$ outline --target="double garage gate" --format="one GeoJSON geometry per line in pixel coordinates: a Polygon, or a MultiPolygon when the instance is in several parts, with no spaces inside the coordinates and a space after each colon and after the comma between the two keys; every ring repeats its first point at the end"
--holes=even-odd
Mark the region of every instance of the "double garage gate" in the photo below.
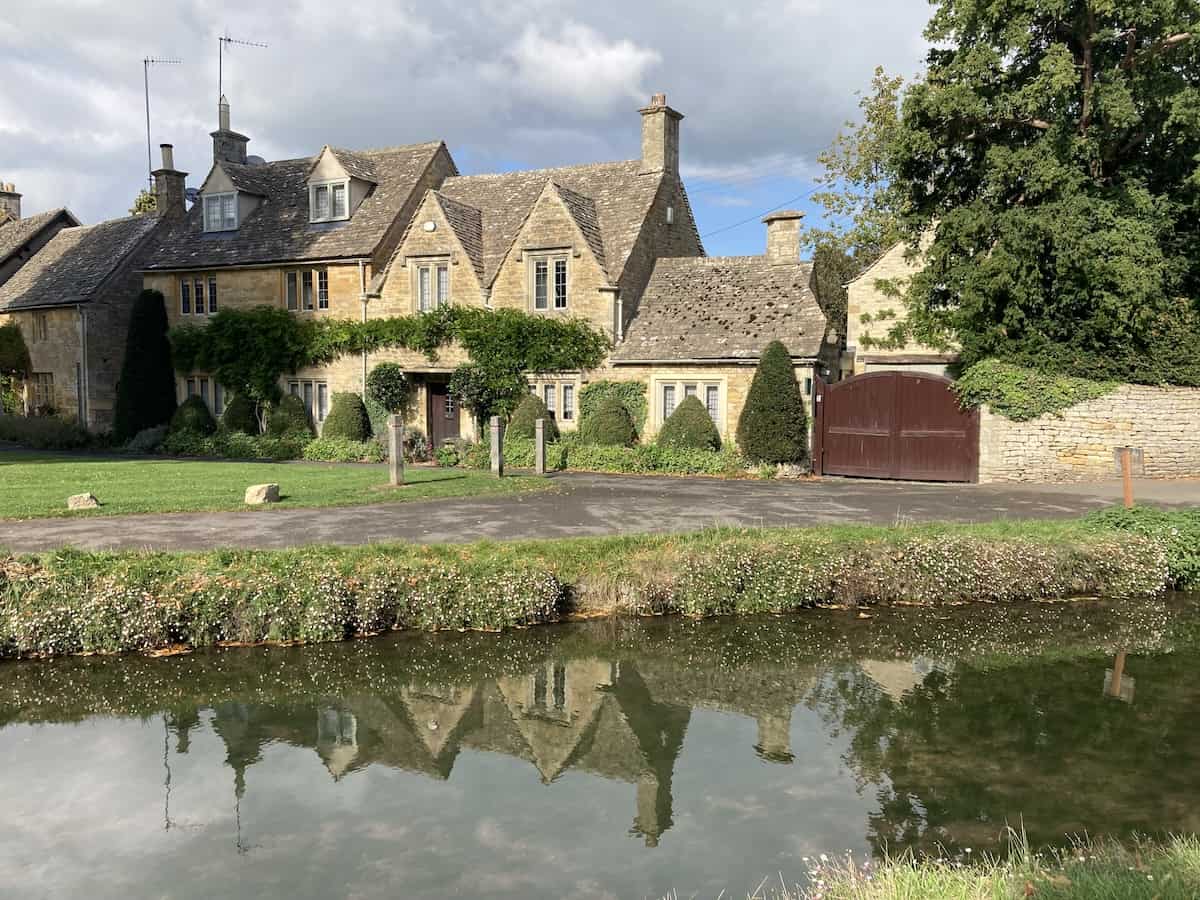
{"type": "Polygon", "coordinates": [[[814,467],[817,474],[838,475],[919,481],[974,482],[978,479],[979,411],[963,412],[951,387],[951,380],[936,375],[898,371],[885,371],[860,375],[829,386],[818,380],[814,424],[814,467]]]}

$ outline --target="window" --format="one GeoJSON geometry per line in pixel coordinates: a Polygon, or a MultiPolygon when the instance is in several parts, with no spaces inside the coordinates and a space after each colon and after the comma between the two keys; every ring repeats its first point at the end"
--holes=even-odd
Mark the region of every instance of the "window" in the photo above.
{"type": "Polygon", "coordinates": [[[328,387],[326,382],[310,380],[293,380],[288,383],[288,393],[301,398],[309,415],[315,423],[323,422],[328,412],[328,387]]]}
{"type": "Polygon", "coordinates": [[[657,410],[659,423],[664,422],[676,410],[679,400],[694,397],[701,400],[714,423],[720,430],[721,424],[721,384],[714,382],[681,382],[660,382],[656,389],[661,404],[657,410]]]}
{"type": "Polygon", "coordinates": [[[40,342],[48,340],[48,315],[44,312],[36,312],[33,317],[32,338],[32,342],[40,342]]]}
{"type": "Polygon", "coordinates": [[[556,310],[565,310],[568,306],[568,262],[566,254],[533,257],[530,270],[530,287],[533,309],[537,311],[556,310]]]}
{"type": "Polygon", "coordinates": [[[311,312],[314,308],[313,295],[313,273],[310,271],[302,271],[301,277],[302,310],[311,312]]]}
{"type": "Polygon", "coordinates": [[[180,283],[180,311],[181,315],[191,315],[191,285],[189,280],[183,279],[180,283]]]}
{"type": "Polygon", "coordinates": [[[197,396],[201,398],[215,417],[221,416],[224,411],[226,399],[226,390],[209,375],[199,373],[188,376],[184,381],[186,398],[197,396]]]}
{"type": "Polygon", "coordinates": [[[416,287],[417,311],[424,312],[432,310],[434,306],[441,307],[447,306],[450,300],[449,269],[448,261],[443,260],[419,263],[416,267],[416,287]]]}
{"type": "Polygon", "coordinates": [[[209,232],[236,230],[238,226],[237,215],[237,192],[206,195],[203,198],[203,223],[204,231],[209,232]]]}
{"type": "Polygon", "coordinates": [[[194,311],[195,315],[205,315],[206,313],[204,294],[204,280],[200,277],[194,278],[193,287],[194,311]]]}
{"type": "Polygon", "coordinates": [[[562,385],[562,405],[561,418],[565,421],[573,420],[574,416],[574,385],[568,384],[562,385]]]}
{"type": "Polygon", "coordinates": [[[716,385],[707,385],[705,389],[705,402],[707,410],[715,425],[719,421],[719,387],[716,385]]]}
{"type": "Polygon", "coordinates": [[[698,396],[698,389],[696,384],[684,384],[684,396],[685,398],[698,396]]]}
{"type": "Polygon", "coordinates": [[[543,386],[543,395],[544,403],[551,418],[555,418],[556,404],[556,386],[552,384],[547,384],[543,386]]]}
{"type": "Polygon", "coordinates": [[[208,277],[208,309],[210,314],[217,312],[217,283],[215,274],[208,277]]]}
{"type": "Polygon", "coordinates": [[[290,311],[313,312],[317,310],[327,311],[330,307],[329,274],[325,267],[306,269],[298,269],[287,271],[284,276],[284,295],[285,307],[290,311]]]}
{"type": "Polygon", "coordinates": [[[181,278],[179,285],[179,307],[181,315],[201,315],[212,314],[217,311],[217,276],[211,273],[206,275],[197,275],[181,278]],[[206,285],[207,287],[207,302],[206,299],[206,285]]]}
{"type": "Polygon", "coordinates": [[[53,373],[43,372],[33,374],[32,380],[33,384],[33,397],[35,409],[53,408],[55,404],[55,397],[53,373]]]}
{"type": "Polygon", "coordinates": [[[663,386],[662,392],[663,404],[663,417],[664,421],[675,411],[676,405],[676,386],[672,384],[663,386]]]}
{"type": "Polygon", "coordinates": [[[444,400],[444,411],[446,420],[454,420],[457,416],[457,411],[456,400],[453,394],[447,393],[444,400]]]}
{"type": "Polygon", "coordinates": [[[294,272],[288,272],[286,276],[286,309],[294,311],[298,309],[298,292],[297,287],[298,273],[294,272]]]}
{"type": "Polygon", "coordinates": [[[222,386],[214,382],[213,387],[213,396],[212,411],[215,417],[219,417],[223,414],[225,405],[225,393],[222,386]]]}
{"type": "Polygon", "coordinates": [[[343,181],[310,184],[310,222],[319,222],[343,220],[349,218],[348,203],[348,181],[343,181]]]}
{"type": "Polygon", "coordinates": [[[319,382],[316,384],[317,402],[316,413],[315,417],[317,421],[324,421],[328,408],[328,388],[326,383],[319,382]]]}
{"type": "Polygon", "coordinates": [[[329,290],[328,273],[326,269],[322,268],[317,270],[318,286],[318,308],[324,310],[329,309],[329,290]]]}

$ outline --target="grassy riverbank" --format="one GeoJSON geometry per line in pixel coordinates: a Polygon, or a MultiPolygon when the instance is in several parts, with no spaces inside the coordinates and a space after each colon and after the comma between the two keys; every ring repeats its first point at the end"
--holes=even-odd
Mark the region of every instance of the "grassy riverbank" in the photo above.
{"type": "MultiPolygon", "coordinates": [[[[71,550],[0,559],[0,657],[153,650],[229,643],[334,641],[399,629],[500,629],[555,621],[569,615],[786,613],[813,606],[908,602],[926,604],[1021,601],[1086,596],[1141,597],[1156,595],[1172,582],[1178,551],[1170,537],[1188,514],[1166,514],[1166,523],[1136,534],[1103,520],[895,528],[717,529],[686,535],[432,546],[380,546],[263,551],[85,553],[71,550]]],[[[1140,519],[1116,525],[1145,525],[1140,519]]]]}
{"type": "Polygon", "coordinates": [[[1030,897],[1059,900],[1190,900],[1200,895],[1200,837],[1175,837],[1161,844],[1142,843],[1129,848],[1115,843],[1080,842],[1068,850],[1038,855],[1021,846],[1006,859],[986,859],[975,861],[902,858],[861,864],[852,859],[813,862],[808,888],[763,887],[749,896],[754,900],[973,900],[1023,900],[1030,897]]]}

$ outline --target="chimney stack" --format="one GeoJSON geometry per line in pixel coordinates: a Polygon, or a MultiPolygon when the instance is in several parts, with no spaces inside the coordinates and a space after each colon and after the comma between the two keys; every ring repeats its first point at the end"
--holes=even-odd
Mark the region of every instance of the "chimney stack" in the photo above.
{"type": "Polygon", "coordinates": [[[667,105],[665,93],[656,93],[652,97],[649,105],[640,110],[642,117],[642,163],[639,174],[651,174],[666,173],[678,176],[679,166],[679,123],[684,116],[667,105]]]}
{"type": "Polygon", "coordinates": [[[0,212],[6,212],[15,220],[21,219],[21,201],[22,195],[16,192],[14,183],[0,183],[0,212]]]}
{"type": "Polygon", "coordinates": [[[761,220],[767,225],[766,257],[771,265],[797,265],[800,260],[800,225],[805,213],[794,210],[781,210],[769,214],[761,220]]]}
{"type": "Polygon", "coordinates": [[[213,162],[228,162],[240,164],[247,164],[247,145],[250,139],[246,136],[231,130],[230,123],[230,107],[226,97],[222,95],[219,100],[218,111],[219,129],[211,133],[213,141],[213,162]]]}
{"type": "Polygon", "coordinates": [[[172,144],[162,144],[160,147],[162,158],[161,168],[151,173],[154,179],[154,189],[156,201],[156,215],[165,218],[182,218],[186,212],[185,197],[185,185],[187,173],[174,169],[173,148],[172,144]]]}

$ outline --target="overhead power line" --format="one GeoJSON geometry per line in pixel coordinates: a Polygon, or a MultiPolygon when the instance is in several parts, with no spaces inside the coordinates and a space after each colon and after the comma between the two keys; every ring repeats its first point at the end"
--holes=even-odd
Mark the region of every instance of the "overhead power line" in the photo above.
{"type": "Polygon", "coordinates": [[[760,219],[769,213],[782,208],[805,198],[816,192],[820,187],[819,185],[801,194],[786,200],[768,209],[754,215],[706,233],[700,235],[702,239],[723,233],[749,223],[760,219]]]}

